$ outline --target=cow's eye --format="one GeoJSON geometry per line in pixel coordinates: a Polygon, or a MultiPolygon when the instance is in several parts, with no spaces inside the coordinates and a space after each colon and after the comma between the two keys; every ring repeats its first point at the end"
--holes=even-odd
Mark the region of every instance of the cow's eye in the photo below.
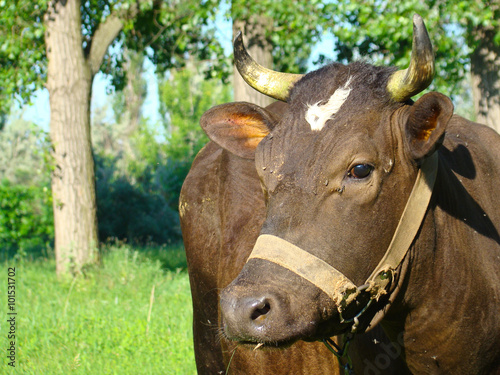
{"type": "Polygon", "coordinates": [[[374,168],[371,165],[367,164],[357,164],[351,168],[348,174],[349,177],[357,178],[358,179],[362,179],[368,177],[374,168]]]}

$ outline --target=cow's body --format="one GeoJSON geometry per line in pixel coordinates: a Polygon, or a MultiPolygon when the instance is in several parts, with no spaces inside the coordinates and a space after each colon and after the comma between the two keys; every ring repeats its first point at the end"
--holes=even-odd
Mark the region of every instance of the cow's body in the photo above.
{"type": "Polygon", "coordinates": [[[432,202],[417,240],[409,253],[407,283],[382,324],[390,329],[393,335],[404,331],[404,346],[409,365],[414,373],[469,373],[500,374],[500,199],[499,195],[500,171],[500,135],[485,126],[472,123],[458,116],[453,116],[448,125],[443,145],[439,149],[439,169],[432,202]]]}
{"type": "MultiPolygon", "coordinates": [[[[413,103],[410,98],[427,87],[433,76],[432,48],[421,19],[417,15],[414,19],[414,47],[410,67],[403,71],[357,63],[347,66],[333,64],[303,77],[285,77],[291,89],[280,87],[275,97],[288,102],[289,107],[279,120],[259,107],[241,103],[216,107],[205,114],[201,125],[218,143],[255,152],[256,167],[265,195],[266,215],[257,243],[242,271],[221,294],[223,327],[226,335],[233,340],[271,345],[287,345],[298,340],[319,340],[355,329],[358,333],[380,323],[413,373],[500,374],[500,137],[494,130],[453,115],[453,106],[448,98],[438,93],[428,93],[413,103]],[[427,168],[436,157],[438,161],[437,176],[425,214],[418,222],[400,261],[389,264],[372,280],[372,273],[384,261],[420,170],[427,168]],[[331,271],[330,276],[317,279],[312,264],[331,271]],[[359,313],[358,319],[343,320],[359,313]]],[[[392,360],[382,361],[380,355],[365,362],[365,372],[384,373],[394,364],[392,360]]],[[[253,66],[239,70],[251,77],[246,81],[260,83],[270,77],[268,71],[253,66]]],[[[265,84],[262,92],[269,94],[277,85],[265,84]]],[[[424,178],[432,185],[429,173],[424,178]]]]}
{"type": "MultiPolygon", "coordinates": [[[[213,142],[209,142],[198,154],[183,185],[180,200],[181,225],[188,263],[193,303],[193,330],[196,361],[199,374],[246,374],[251,375],[266,374],[341,374],[338,360],[322,343],[301,341],[284,349],[252,349],[256,346],[243,345],[227,340],[220,330],[220,307],[219,298],[220,290],[228,285],[241,271],[255,243],[265,218],[265,202],[253,159],[248,159],[237,156],[213,142]]],[[[357,339],[351,345],[350,356],[359,372],[374,367],[380,356],[391,356],[391,368],[386,370],[385,374],[404,374],[407,370],[397,348],[393,348],[381,330],[377,329],[357,339]]],[[[282,103],[274,103],[269,108],[280,117],[287,106],[282,103]]]]}

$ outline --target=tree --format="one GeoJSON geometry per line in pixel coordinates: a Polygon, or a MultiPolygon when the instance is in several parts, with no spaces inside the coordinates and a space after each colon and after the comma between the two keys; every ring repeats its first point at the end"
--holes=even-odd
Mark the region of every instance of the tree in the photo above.
{"type": "Polygon", "coordinates": [[[191,59],[184,69],[172,69],[166,77],[161,78],[159,82],[160,112],[167,135],[168,148],[167,155],[171,158],[178,160],[192,160],[208,140],[199,125],[199,121],[204,112],[216,105],[231,101],[230,87],[215,80],[204,79],[203,70],[203,63],[191,59]]]}
{"type": "Polygon", "coordinates": [[[41,0],[37,1],[20,0],[13,2],[1,1],[2,23],[0,30],[0,81],[5,87],[0,99],[0,109],[5,113],[14,95],[26,101],[35,89],[45,84],[49,92],[51,112],[50,131],[55,166],[52,181],[53,206],[54,212],[56,265],[58,273],[79,272],[83,265],[97,261],[98,255],[97,248],[98,242],[97,229],[94,167],[91,144],[90,127],[90,100],[93,77],[100,69],[114,76],[113,83],[117,88],[123,87],[124,75],[120,45],[146,53],[146,46],[151,59],[162,69],[181,64],[188,50],[205,58],[220,51],[209,32],[201,35],[216,1],[194,2],[132,0],[118,1],[41,0]],[[115,45],[116,54],[107,54],[108,48],[111,44],[115,45]]]}
{"type": "Polygon", "coordinates": [[[13,118],[5,128],[0,131],[0,175],[2,180],[8,180],[11,184],[15,185],[36,186],[40,188],[49,186],[49,166],[50,144],[48,138],[48,134],[35,125],[20,118],[20,113],[14,113],[11,117],[13,118]]]}
{"type": "Polygon", "coordinates": [[[376,61],[404,66],[408,64],[411,49],[412,17],[414,13],[420,14],[424,19],[435,49],[437,74],[432,87],[454,98],[463,94],[464,81],[469,81],[469,71],[472,78],[470,82],[475,106],[476,120],[486,124],[500,131],[500,8],[498,1],[483,0],[477,1],[441,1],[435,0],[426,2],[411,0],[397,2],[371,0],[367,1],[340,1],[331,30],[338,38],[339,59],[347,61],[357,57],[367,55],[376,61]]]}
{"type": "MultiPolygon", "coordinates": [[[[272,0],[254,0],[248,1],[232,0],[230,9],[226,17],[233,19],[233,38],[238,31],[242,31],[247,48],[252,57],[259,63],[265,67],[291,73],[303,73],[307,68],[306,64],[311,52],[311,47],[320,40],[323,33],[328,27],[335,9],[335,3],[315,0],[304,2],[300,2],[289,0],[276,1],[272,0]]],[[[258,93],[243,82],[235,70],[234,79],[234,100],[250,101],[263,106],[269,104],[273,101],[258,93]]]]}
{"type": "Polygon", "coordinates": [[[126,80],[123,90],[115,93],[115,98],[113,102],[113,108],[116,119],[116,123],[125,126],[124,135],[130,135],[137,129],[142,118],[142,106],[147,94],[147,82],[142,76],[144,72],[144,64],[145,58],[143,54],[137,51],[129,49],[125,49],[123,53],[124,59],[124,69],[127,73],[126,80]]]}
{"type": "Polygon", "coordinates": [[[177,209],[181,186],[191,166],[193,159],[201,149],[209,140],[199,125],[199,121],[203,113],[213,106],[231,101],[230,87],[214,79],[205,79],[203,75],[203,63],[191,59],[185,68],[171,70],[168,77],[164,77],[159,81],[160,111],[166,132],[166,144],[164,148],[168,161],[164,169],[157,171],[156,176],[158,188],[162,190],[171,207],[177,209]]]}
{"type": "MultiPolygon", "coordinates": [[[[253,15],[247,21],[233,19],[233,40],[239,32],[242,32],[247,42],[247,48],[252,57],[261,65],[270,69],[272,68],[272,46],[270,42],[266,37],[266,33],[272,26],[272,19],[266,16],[253,15]]],[[[273,99],[262,94],[250,87],[237,72],[234,66],[233,84],[234,96],[234,101],[244,101],[253,103],[265,107],[273,102],[273,99]]]]}
{"type": "Polygon", "coordinates": [[[180,229],[177,211],[180,188],[195,156],[208,140],[199,125],[199,119],[204,112],[214,105],[231,101],[230,87],[215,79],[206,79],[205,74],[207,61],[201,62],[191,58],[184,68],[172,69],[159,78],[160,110],[163,121],[157,123],[147,122],[139,109],[144,98],[145,86],[140,59],[128,58],[130,62],[126,85],[127,89],[112,95],[115,119],[109,119],[107,106],[94,108],[92,122],[93,149],[96,162],[96,183],[99,237],[102,242],[111,238],[142,244],[151,242],[164,243],[180,240],[180,229]]]}
{"type": "Polygon", "coordinates": [[[149,124],[143,116],[141,108],[146,95],[146,81],[143,75],[143,56],[132,50],[126,50],[124,59],[127,69],[126,83],[123,91],[111,94],[115,117],[111,119],[108,114],[109,105],[97,106],[93,109],[92,126],[93,151],[96,164],[96,190],[99,241],[118,240],[141,245],[152,243],[162,244],[180,240],[180,229],[176,211],[171,208],[162,192],[165,187],[155,185],[155,176],[167,162],[162,142],[158,139],[157,125],[149,124]]]}
{"type": "Polygon", "coordinates": [[[38,251],[46,249],[53,240],[53,222],[52,218],[50,192],[48,188],[50,184],[50,144],[48,140],[48,134],[33,124],[19,118],[19,113],[13,113],[6,127],[0,131],[0,248],[2,253],[9,252],[38,251]]]}

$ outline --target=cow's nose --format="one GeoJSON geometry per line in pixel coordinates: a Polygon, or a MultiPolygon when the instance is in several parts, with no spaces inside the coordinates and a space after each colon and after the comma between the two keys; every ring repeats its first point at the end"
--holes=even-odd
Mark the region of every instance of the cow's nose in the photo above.
{"type": "Polygon", "coordinates": [[[249,308],[250,306],[249,312],[251,313],[250,317],[252,321],[256,321],[256,323],[257,323],[264,320],[267,316],[271,309],[270,301],[266,298],[261,298],[263,299],[253,300],[249,301],[249,308]]]}
{"type": "Polygon", "coordinates": [[[251,296],[237,297],[229,290],[224,290],[221,295],[221,307],[225,333],[229,338],[241,341],[260,341],[267,336],[268,331],[273,329],[273,316],[277,315],[280,310],[278,300],[275,296],[269,294],[257,296],[251,296]]]}

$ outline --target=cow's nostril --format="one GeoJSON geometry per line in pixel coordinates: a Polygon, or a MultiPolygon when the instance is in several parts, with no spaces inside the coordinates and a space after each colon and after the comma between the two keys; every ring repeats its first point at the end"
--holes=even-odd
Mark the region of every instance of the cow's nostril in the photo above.
{"type": "Polygon", "coordinates": [[[257,305],[251,316],[251,320],[255,320],[259,318],[263,318],[270,310],[271,309],[270,304],[266,302],[262,302],[258,307],[257,305]]]}

